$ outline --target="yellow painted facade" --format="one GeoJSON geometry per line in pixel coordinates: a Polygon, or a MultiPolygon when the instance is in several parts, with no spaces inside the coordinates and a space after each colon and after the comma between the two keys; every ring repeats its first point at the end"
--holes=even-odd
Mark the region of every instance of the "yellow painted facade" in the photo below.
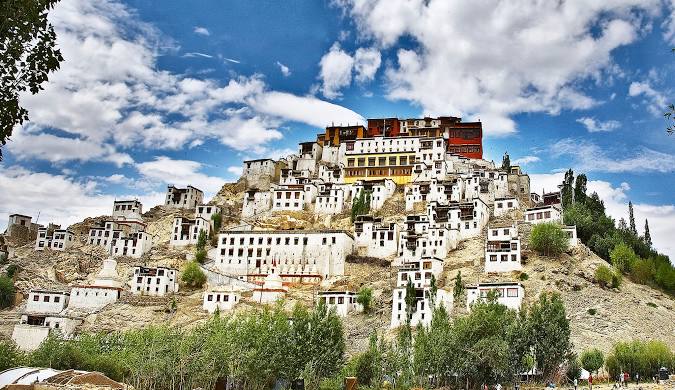
{"type": "Polygon", "coordinates": [[[399,153],[375,153],[353,154],[346,155],[343,162],[345,175],[344,182],[350,184],[362,179],[379,179],[388,178],[394,181],[398,185],[403,185],[411,182],[411,176],[415,158],[415,153],[411,152],[401,152],[399,153]]]}

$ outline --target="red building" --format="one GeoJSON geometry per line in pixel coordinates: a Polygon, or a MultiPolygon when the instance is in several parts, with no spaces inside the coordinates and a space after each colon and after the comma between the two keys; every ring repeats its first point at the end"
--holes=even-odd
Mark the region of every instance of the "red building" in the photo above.
{"type": "Polygon", "coordinates": [[[384,118],[380,119],[368,119],[367,124],[368,129],[367,133],[367,137],[383,136],[386,137],[396,137],[400,135],[400,122],[398,118],[384,118]]]}
{"type": "Polygon", "coordinates": [[[470,158],[477,159],[482,159],[483,155],[482,142],[482,122],[461,122],[461,118],[453,117],[439,117],[440,123],[440,127],[444,136],[448,141],[448,152],[470,158]]]}

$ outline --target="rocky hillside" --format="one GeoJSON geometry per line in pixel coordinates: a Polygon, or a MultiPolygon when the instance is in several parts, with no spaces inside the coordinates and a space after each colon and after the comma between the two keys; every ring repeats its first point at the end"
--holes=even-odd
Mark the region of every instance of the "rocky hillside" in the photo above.
{"type": "MultiPolygon", "coordinates": [[[[605,262],[581,245],[572,252],[556,258],[542,257],[525,249],[523,254],[526,296],[526,302],[532,302],[542,291],[559,291],[563,296],[572,325],[572,338],[577,350],[592,345],[608,350],[615,341],[635,338],[660,339],[675,348],[675,300],[655,289],[632,283],[627,277],[619,290],[603,289],[593,281],[594,269],[605,262]]],[[[71,285],[91,280],[107,255],[101,248],[84,244],[88,228],[105,217],[89,218],[72,227],[78,235],[78,243],[64,252],[35,252],[30,243],[17,248],[11,262],[19,266],[16,282],[17,289],[25,295],[33,287],[64,289],[71,285]]],[[[380,261],[362,262],[357,258],[347,264],[345,276],[333,281],[332,285],[294,287],[290,290],[285,304],[288,308],[297,303],[312,305],[319,290],[331,287],[357,290],[362,286],[372,287],[374,295],[373,313],[349,316],[345,321],[347,343],[350,353],[365,348],[370,334],[373,330],[389,331],[393,287],[396,271],[380,261]]],[[[172,298],[139,298],[125,294],[120,301],[95,314],[83,314],[82,331],[110,331],[136,328],[156,324],[190,327],[207,320],[209,315],[201,309],[202,291],[183,289],[172,298]]],[[[141,259],[118,258],[118,272],[129,277],[130,266],[136,264],[182,266],[191,255],[193,248],[170,248],[168,244],[174,216],[177,211],[159,206],[151,209],[144,215],[148,232],[153,235],[153,249],[141,259]]],[[[467,284],[498,279],[483,272],[484,235],[465,241],[447,257],[444,271],[439,281],[440,287],[451,290],[458,270],[467,284]]],[[[308,212],[272,213],[251,223],[258,229],[309,229],[324,228],[351,229],[349,213],[331,217],[318,217],[308,212]]],[[[224,228],[238,225],[245,183],[241,182],[225,185],[210,203],[224,207],[224,228]]],[[[388,221],[402,218],[404,214],[403,193],[397,192],[377,214],[388,221]]],[[[24,305],[20,303],[13,309],[0,312],[0,337],[8,337],[24,305]]],[[[259,305],[251,301],[249,293],[236,308],[236,312],[253,309],[259,305]]],[[[499,280],[522,280],[520,272],[506,276],[500,275],[499,280]]],[[[464,300],[455,303],[454,314],[466,311],[464,300]]],[[[529,231],[521,228],[522,242],[526,244],[529,231]]],[[[517,211],[512,217],[517,221],[523,218],[517,211]]]]}

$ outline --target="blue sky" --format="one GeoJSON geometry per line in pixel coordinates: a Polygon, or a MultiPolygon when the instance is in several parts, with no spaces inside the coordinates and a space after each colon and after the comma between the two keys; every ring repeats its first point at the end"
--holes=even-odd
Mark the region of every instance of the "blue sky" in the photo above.
{"type": "Polygon", "coordinates": [[[66,62],[40,95],[22,97],[31,114],[31,122],[16,130],[0,172],[0,225],[9,213],[41,214],[41,222],[73,223],[88,215],[107,214],[112,199],[131,196],[142,198],[147,209],[161,201],[166,184],[193,184],[213,195],[225,181],[235,180],[243,159],[279,155],[295,150],[297,142],[312,139],[326,124],[355,122],[368,117],[388,116],[453,115],[484,122],[486,158],[500,160],[505,150],[532,175],[534,188],[552,189],[567,167],[587,174],[615,217],[624,216],[628,200],[635,202],[639,226],[647,217],[658,248],[675,256],[675,245],[667,238],[675,236],[675,137],[666,136],[662,113],[675,96],[673,89],[675,30],[673,3],[654,0],[535,2],[381,0],[287,1],[114,1],[62,0],[51,15],[66,62]]]}

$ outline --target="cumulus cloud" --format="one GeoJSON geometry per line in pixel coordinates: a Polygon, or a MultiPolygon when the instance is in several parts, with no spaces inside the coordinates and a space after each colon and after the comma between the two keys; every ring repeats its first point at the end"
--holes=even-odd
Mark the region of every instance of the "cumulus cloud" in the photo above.
{"type": "Polygon", "coordinates": [[[644,147],[636,147],[632,154],[622,158],[611,158],[607,149],[601,147],[590,141],[579,139],[566,138],[556,142],[549,148],[551,153],[552,157],[564,157],[568,159],[567,165],[584,172],[607,172],[611,173],[634,172],[646,172],[669,173],[675,171],[675,156],[644,147]]]}
{"type": "Polygon", "coordinates": [[[160,156],[151,161],[136,164],[137,171],[143,178],[153,183],[172,184],[178,186],[184,186],[191,185],[205,192],[207,196],[212,195],[220,190],[225,180],[219,177],[210,176],[201,172],[204,167],[203,163],[189,160],[177,160],[164,156],[160,156]]]}
{"type": "Polygon", "coordinates": [[[540,161],[540,158],[536,156],[525,156],[520,158],[519,158],[512,161],[513,166],[514,165],[525,165],[533,163],[540,161]]]}
{"type": "Polygon", "coordinates": [[[633,97],[637,97],[641,96],[644,97],[643,103],[646,105],[649,112],[656,116],[661,116],[666,108],[667,104],[668,104],[667,99],[663,94],[652,87],[648,81],[643,82],[632,82],[629,87],[629,96],[633,97]]]}
{"type": "MultiPolygon", "coordinates": [[[[40,217],[39,222],[44,224],[52,222],[66,226],[80,221],[88,217],[103,215],[110,215],[116,195],[110,194],[103,194],[98,191],[97,182],[91,180],[77,181],[64,175],[56,175],[40,172],[35,172],[16,166],[9,166],[0,170],[0,226],[0,230],[4,230],[9,214],[16,213],[30,215],[36,218],[39,212],[40,217]]],[[[164,202],[164,192],[147,192],[149,193],[126,194],[122,197],[140,199],[146,209],[164,202]]]]}
{"type": "Polygon", "coordinates": [[[426,115],[451,114],[483,120],[487,134],[506,134],[517,130],[512,115],[524,112],[543,112],[555,114],[564,109],[586,109],[599,103],[578,87],[579,81],[587,79],[602,80],[602,76],[617,71],[611,55],[614,49],[635,41],[650,21],[661,11],[661,0],[609,0],[600,2],[570,1],[561,2],[528,0],[516,2],[492,0],[482,1],[410,0],[335,0],[338,5],[355,21],[361,41],[372,41],[380,48],[389,48],[405,40],[406,48],[397,49],[397,60],[385,71],[389,98],[411,101],[421,106],[426,115]]]}
{"type": "MultiPolygon", "coordinates": [[[[224,84],[220,80],[198,79],[157,69],[157,47],[162,47],[168,39],[150,25],[139,20],[134,12],[114,1],[73,0],[59,3],[49,16],[57,31],[58,44],[65,58],[60,70],[54,73],[40,94],[22,96],[22,101],[30,113],[30,124],[16,131],[16,142],[7,148],[7,152],[20,159],[34,158],[59,163],[66,161],[87,161],[110,162],[117,165],[131,163],[130,150],[172,150],[201,145],[208,139],[218,140],[224,145],[239,151],[259,152],[266,147],[265,143],[278,140],[281,135],[278,129],[288,118],[283,110],[275,109],[273,114],[259,112],[247,105],[247,101],[265,101],[266,94],[273,94],[259,74],[246,77],[234,76],[224,84]],[[61,151],[51,150],[47,153],[40,153],[47,142],[58,145],[61,151]],[[33,142],[38,147],[31,150],[33,142]]],[[[289,94],[276,94],[270,98],[278,102],[288,98],[294,102],[307,100],[309,105],[320,105],[324,113],[334,110],[337,118],[348,112],[353,118],[361,116],[337,105],[289,94]]],[[[291,112],[292,120],[303,120],[310,116],[291,112]]],[[[186,55],[204,57],[208,54],[194,52],[186,55]]]]}
{"type": "Polygon", "coordinates": [[[356,73],[355,77],[356,81],[361,83],[373,80],[374,77],[381,64],[381,55],[379,51],[373,48],[368,49],[360,48],[356,50],[354,57],[354,68],[356,73]]]}
{"type": "Polygon", "coordinates": [[[194,31],[195,34],[206,36],[210,36],[210,33],[208,29],[204,27],[196,26],[193,31],[194,31]]]}
{"type": "MultiPolygon", "coordinates": [[[[671,204],[658,205],[634,202],[634,213],[639,233],[643,235],[644,219],[649,220],[650,232],[655,248],[669,256],[675,264],[675,243],[672,239],[675,235],[675,205],[671,204]]],[[[630,185],[624,182],[616,186],[606,181],[598,180],[590,180],[587,185],[588,193],[596,192],[604,202],[607,214],[617,220],[621,218],[628,220],[628,206],[630,185]]],[[[557,173],[553,174],[531,174],[531,191],[539,193],[552,191],[557,189],[557,185],[561,184],[564,178],[564,173],[557,173]]]]}
{"type": "Polygon", "coordinates": [[[231,174],[236,177],[240,177],[242,175],[243,171],[243,167],[241,166],[231,166],[227,168],[227,171],[231,174]]]}
{"type": "Polygon", "coordinates": [[[595,132],[610,132],[620,127],[621,127],[621,123],[615,120],[601,121],[595,119],[591,117],[582,117],[578,119],[577,118],[577,122],[585,126],[588,131],[592,133],[595,132]]]}
{"type": "Polygon", "coordinates": [[[284,77],[287,77],[291,75],[291,72],[288,66],[285,65],[278,61],[277,60],[276,64],[279,68],[281,72],[284,77]]]}
{"type": "Polygon", "coordinates": [[[325,55],[321,59],[319,64],[321,68],[319,76],[322,82],[322,93],[326,98],[333,99],[341,96],[340,89],[347,86],[351,83],[354,60],[351,56],[341,49],[339,43],[335,43],[325,55]]]}

